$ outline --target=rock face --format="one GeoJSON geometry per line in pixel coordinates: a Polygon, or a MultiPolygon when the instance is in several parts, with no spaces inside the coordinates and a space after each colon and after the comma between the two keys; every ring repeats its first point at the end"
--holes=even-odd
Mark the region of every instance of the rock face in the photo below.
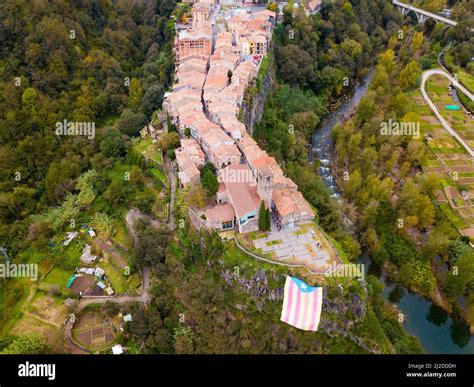
{"type": "MultiPolygon", "coordinates": [[[[345,294],[338,289],[329,289],[325,286],[323,296],[323,309],[319,327],[319,331],[324,333],[330,337],[346,337],[360,347],[370,353],[380,353],[380,351],[373,343],[369,344],[362,338],[353,333],[353,327],[364,320],[366,315],[366,302],[365,297],[355,294],[345,294]]],[[[245,293],[255,299],[255,304],[257,311],[262,312],[266,302],[282,302],[284,294],[284,277],[272,271],[268,272],[262,268],[258,269],[253,275],[247,276],[242,273],[237,273],[225,267],[222,259],[219,263],[221,267],[220,273],[225,282],[239,292],[245,293]],[[269,278],[278,286],[274,288],[269,286],[269,278]]],[[[242,311],[248,311],[248,305],[236,304],[233,306],[242,311]]]]}
{"type": "Polygon", "coordinates": [[[347,295],[328,296],[324,293],[323,298],[323,311],[319,327],[319,330],[331,337],[343,336],[348,338],[357,345],[370,353],[380,353],[380,350],[373,345],[369,345],[364,339],[354,334],[351,330],[354,325],[363,321],[366,315],[366,311],[365,300],[358,295],[347,296],[347,295]]]}
{"type": "MultiPolygon", "coordinates": [[[[273,75],[273,67],[269,66],[267,71],[263,79],[263,81],[259,91],[249,99],[245,98],[242,105],[242,120],[246,127],[249,134],[253,135],[254,126],[262,117],[264,110],[265,101],[272,86],[274,76],[273,75]]],[[[250,92],[247,89],[246,93],[250,92]]]]}
{"type": "MultiPolygon", "coordinates": [[[[253,276],[249,278],[239,275],[228,269],[221,269],[221,275],[228,285],[238,286],[239,290],[253,297],[258,298],[260,302],[267,300],[275,302],[283,299],[283,287],[279,287],[275,289],[269,288],[267,274],[264,269],[259,269],[253,276]]],[[[263,303],[258,303],[257,306],[263,307],[263,303]]]]}

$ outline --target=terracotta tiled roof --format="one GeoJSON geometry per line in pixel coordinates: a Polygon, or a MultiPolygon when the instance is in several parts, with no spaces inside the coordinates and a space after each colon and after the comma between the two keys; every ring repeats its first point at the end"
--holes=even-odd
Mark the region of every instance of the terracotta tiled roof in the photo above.
{"type": "MultiPolygon", "coordinates": [[[[268,18],[276,18],[276,12],[268,10],[261,10],[263,11],[258,11],[254,13],[254,19],[263,18],[266,20],[268,20],[268,18]]],[[[320,0],[315,0],[320,2],[322,1],[320,0]]]]}
{"type": "Polygon", "coordinates": [[[181,120],[185,120],[188,117],[193,116],[197,113],[202,112],[203,106],[202,108],[202,103],[195,101],[193,101],[188,103],[183,106],[177,108],[176,110],[181,120]]]}
{"type": "Polygon", "coordinates": [[[258,211],[261,200],[258,195],[255,187],[251,183],[233,182],[227,177],[232,176],[232,172],[237,173],[242,173],[251,176],[251,172],[247,166],[242,164],[232,164],[221,171],[222,176],[224,176],[224,182],[231,202],[238,217],[243,217],[253,211],[258,211]]]}
{"type": "Polygon", "coordinates": [[[206,209],[205,214],[207,220],[212,221],[224,222],[233,220],[235,216],[234,210],[232,206],[226,203],[227,204],[220,204],[215,206],[211,208],[206,209]]]}
{"type": "Polygon", "coordinates": [[[281,190],[273,190],[273,196],[272,198],[278,212],[282,217],[293,214],[309,215],[314,216],[314,212],[308,202],[304,198],[300,191],[291,191],[283,189],[281,190]]]}
{"type": "Polygon", "coordinates": [[[200,102],[201,100],[201,94],[198,90],[188,89],[182,89],[177,91],[173,91],[168,97],[168,103],[175,105],[180,104],[178,103],[183,103],[183,101],[195,101],[200,102]]]}
{"type": "Polygon", "coordinates": [[[202,26],[201,27],[194,29],[188,30],[184,30],[180,31],[178,36],[178,40],[190,39],[191,40],[203,39],[212,40],[213,32],[212,27],[202,26]]]}
{"type": "Polygon", "coordinates": [[[278,164],[275,158],[267,155],[262,157],[261,157],[253,161],[253,165],[258,168],[265,166],[269,167],[273,165],[278,165],[278,164]]]}
{"type": "Polygon", "coordinates": [[[206,3],[198,2],[200,3],[195,3],[192,7],[192,12],[209,12],[210,10],[210,5],[206,3]]]}
{"type": "Polygon", "coordinates": [[[241,154],[238,148],[233,144],[229,145],[223,145],[219,146],[212,151],[212,152],[217,159],[219,159],[229,157],[241,157],[241,154]]]}
{"type": "Polygon", "coordinates": [[[177,70],[177,76],[178,78],[183,74],[190,71],[196,71],[201,72],[204,74],[206,73],[208,61],[208,58],[203,57],[199,56],[188,56],[190,57],[183,58],[180,63],[177,70]]]}
{"type": "Polygon", "coordinates": [[[215,148],[220,145],[227,142],[230,143],[228,144],[233,143],[233,140],[219,128],[219,129],[215,128],[211,128],[207,130],[206,130],[201,133],[202,141],[208,145],[211,149],[215,148]]]}
{"type": "Polygon", "coordinates": [[[199,181],[200,171],[193,162],[183,149],[177,149],[175,152],[176,160],[180,171],[178,175],[183,186],[191,181],[199,181]]]}
{"type": "Polygon", "coordinates": [[[244,132],[242,135],[242,139],[240,139],[238,144],[247,160],[247,161],[251,162],[255,159],[257,159],[263,156],[267,155],[265,151],[261,149],[252,137],[248,133],[244,132]]]}
{"type": "Polygon", "coordinates": [[[226,74],[226,76],[222,76],[216,75],[217,76],[212,75],[210,76],[208,75],[204,86],[204,90],[214,87],[218,87],[222,89],[226,86],[228,82],[228,78],[226,74]]]}
{"type": "Polygon", "coordinates": [[[182,149],[191,157],[205,158],[203,157],[205,157],[204,153],[195,139],[189,138],[191,139],[182,139],[180,140],[182,149]]]}

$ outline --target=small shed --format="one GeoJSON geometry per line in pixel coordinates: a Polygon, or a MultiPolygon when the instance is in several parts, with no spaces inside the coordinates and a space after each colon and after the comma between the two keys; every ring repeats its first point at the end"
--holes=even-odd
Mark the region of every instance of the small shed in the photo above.
{"type": "Polygon", "coordinates": [[[98,282],[97,284],[101,289],[105,289],[106,287],[106,285],[102,282],[98,282]]]}
{"type": "Polygon", "coordinates": [[[105,270],[102,269],[98,267],[94,270],[94,274],[95,276],[100,278],[105,274],[105,270]]]}
{"type": "Polygon", "coordinates": [[[75,238],[77,237],[78,233],[76,232],[67,232],[67,236],[63,244],[64,246],[68,246],[71,241],[75,238]]]}
{"type": "Polygon", "coordinates": [[[114,289],[113,291],[112,287],[109,286],[109,287],[105,289],[106,294],[109,295],[109,296],[114,294],[114,289]]]}
{"type": "Polygon", "coordinates": [[[445,108],[450,111],[459,111],[460,109],[460,107],[456,105],[445,105],[445,108]]]}

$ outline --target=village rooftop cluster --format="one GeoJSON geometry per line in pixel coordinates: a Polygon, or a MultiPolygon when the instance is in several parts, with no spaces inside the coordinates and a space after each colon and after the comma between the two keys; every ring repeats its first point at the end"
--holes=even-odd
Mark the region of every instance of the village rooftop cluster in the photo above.
{"type": "Polygon", "coordinates": [[[183,138],[176,154],[181,186],[200,184],[200,168],[207,162],[211,162],[216,168],[220,182],[215,204],[204,209],[199,218],[191,217],[195,224],[205,222],[204,226],[218,231],[236,229],[242,233],[258,230],[258,213],[262,200],[272,214],[272,224],[282,227],[310,221],[314,218],[314,212],[292,180],[286,177],[275,159],[262,150],[248,133],[245,126],[238,118],[242,105],[246,88],[254,82],[269,47],[276,16],[274,12],[267,10],[254,12],[240,8],[222,23],[215,22],[218,6],[212,1],[206,0],[194,4],[192,8],[192,26],[177,32],[175,43],[176,70],[175,83],[172,91],[166,94],[163,108],[183,137],[189,128],[190,138],[183,138]]]}

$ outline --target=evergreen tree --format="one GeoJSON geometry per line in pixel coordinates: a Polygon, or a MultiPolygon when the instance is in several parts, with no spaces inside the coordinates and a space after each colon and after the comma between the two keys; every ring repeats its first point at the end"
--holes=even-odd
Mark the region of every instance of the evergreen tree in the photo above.
{"type": "Polygon", "coordinates": [[[264,201],[262,199],[261,204],[259,210],[258,226],[260,231],[265,231],[267,228],[267,211],[265,207],[264,201]]]}
{"type": "Polygon", "coordinates": [[[219,183],[217,179],[215,166],[210,163],[206,163],[206,164],[201,171],[201,183],[202,187],[206,190],[209,197],[214,195],[218,192],[219,183]]]}
{"type": "Polygon", "coordinates": [[[266,209],[265,214],[265,225],[266,231],[272,230],[271,229],[271,214],[270,209],[266,209]]]}

